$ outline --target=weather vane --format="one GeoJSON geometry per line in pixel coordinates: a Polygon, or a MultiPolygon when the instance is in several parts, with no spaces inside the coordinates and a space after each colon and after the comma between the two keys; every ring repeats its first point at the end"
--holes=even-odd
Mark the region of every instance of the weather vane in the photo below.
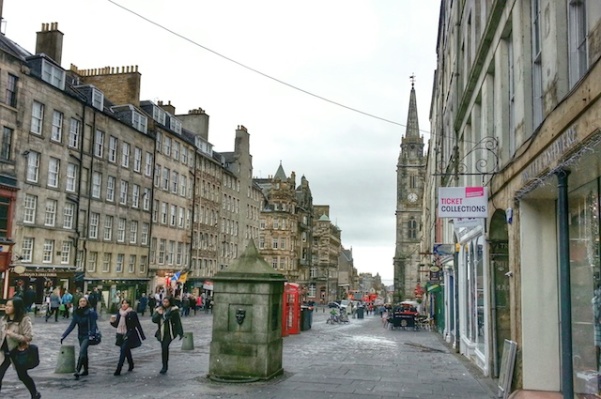
{"type": "Polygon", "coordinates": [[[410,77],[411,82],[412,86],[413,87],[414,87],[415,79],[415,75],[413,72],[412,75],[410,77]]]}

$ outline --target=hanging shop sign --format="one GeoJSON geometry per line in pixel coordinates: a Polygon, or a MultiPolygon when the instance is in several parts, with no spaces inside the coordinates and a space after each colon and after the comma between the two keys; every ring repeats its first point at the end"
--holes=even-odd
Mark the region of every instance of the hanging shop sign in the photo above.
{"type": "Polygon", "coordinates": [[[443,218],[487,218],[488,214],[488,187],[440,187],[438,190],[438,217],[443,218]]]}
{"type": "Polygon", "coordinates": [[[453,255],[455,252],[455,244],[449,244],[435,243],[433,246],[433,254],[440,256],[444,256],[453,255]]]}

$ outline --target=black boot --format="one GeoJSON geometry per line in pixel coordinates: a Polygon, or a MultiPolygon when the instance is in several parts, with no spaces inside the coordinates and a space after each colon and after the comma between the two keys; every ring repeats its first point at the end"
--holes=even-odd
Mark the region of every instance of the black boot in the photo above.
{"type": "Polygon", "coordinates": [[[134,367],[134,363],[132,360],[130,363],[129,361],[129,365],[128,370],[129,372],[133,371],[134,367]]]}
{"type": "Polygon", "coordinates": [[[114,373],[114,376],[118,376],[122,373],[121,372],[122,367],[120,366],[119,365],[114,373]]]}
{"type": "Polygon", "coordinates": [[[74,374],[75,379],[78,380],[80,376],[80,371],[82,367],[82,359],[80,358],[78,358],[78,360],[76,368],[76,372],[74,374]]]}
{"type": "Polygon", "coordinates": [[[83,376],[87,376],[88,374],[88,357],[84,357],[82,363],[84,371],[79,375],[83,376]]]}

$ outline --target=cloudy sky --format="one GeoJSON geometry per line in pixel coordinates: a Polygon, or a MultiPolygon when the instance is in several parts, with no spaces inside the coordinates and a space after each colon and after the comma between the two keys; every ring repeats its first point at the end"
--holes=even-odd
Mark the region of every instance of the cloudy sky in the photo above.
{"type": "Polygon", "coordinates": [[[414,72],[420,128],[427,141],[430,128],[428,118],[436,57],[435,51],[439,4],[437,0],[317,0],[293,1],[273,0],[4,0],[2,32],[31,52],[35,52],[35,35],[43,23],[56,22],[64,34],[62,66],[68,69],[71,63],[82,69],[137,65],[142,75],[141,100],[172,102],[178,114],[201,107],[210,115],[209,139],[218,151],[233,151],[236,125],[244,125],[250,133],[255,177],[274,175],[281,161],[287,175],[295,171],[298,185],[303,174],[309,181],[315,204],[330,205],[330,219],[341,228],[343,245],[352,249],[356,267],[361,272],[379,273],[390,284],[393,276],[392,260],[395,246],[396,168],[401,138],[404,134],[411,83],[409,78],[414,72]]]}

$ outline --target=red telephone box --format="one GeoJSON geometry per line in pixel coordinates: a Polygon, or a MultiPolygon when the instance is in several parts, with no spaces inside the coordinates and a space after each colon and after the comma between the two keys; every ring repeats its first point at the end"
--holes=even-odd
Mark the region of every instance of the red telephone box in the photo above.
{"type": "Polygon", "coordinates": [[[285,283],[283,296],[282,327],[282,336],[284,337],[290,334],[296,334],[300,333],[300,311],[301,307],[300,300],[300,288],[298,284],[292,283],[285,283]]]}

